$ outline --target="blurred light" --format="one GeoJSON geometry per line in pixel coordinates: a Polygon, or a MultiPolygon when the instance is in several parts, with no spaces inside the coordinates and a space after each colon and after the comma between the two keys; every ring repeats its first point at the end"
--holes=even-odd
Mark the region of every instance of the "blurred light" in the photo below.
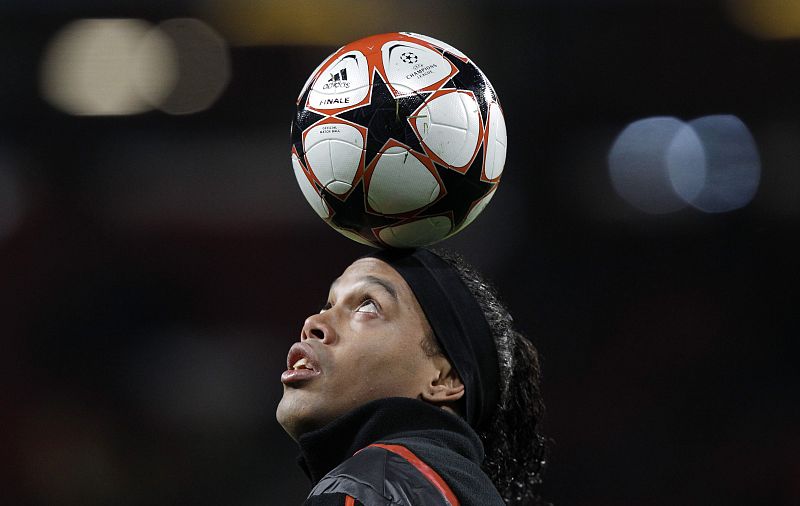
{"type": "Polygon", "coordinates": [[[318,45],[339,47],[344,43],[373,34],[404,30],[408,30],[441,38],[441,34],[447,34],[446,41],[460,47],[467,41],[473,40],[479,31],[481,21],[479,15],[481,11],[473,6],[466,7],[459,0],[440,0],[433,2],[422,0],[342,0],[335,2],[324,0],[297,0],[290,2],[283,0],[204,0],[202,17],[212,20],[231,44],[242,46],[265,45],[318,45]]]}
{"type": "Polygon", "coordinates": [[[134,71],[132,77],[134,88],[139,97],[151,106],[156,107],[171,96],[181,76],[182,70],[179,65],[180,61],[180,55],[172,38],[157,27],[152,27],[138,41],[133,55],[134,63],[134,71]]]}
{"type": "Polygon", "coordinates": [[[800,37],[800,1],[794,0],[728,0],[725,4],[728,13],[734,23],[741,29],[757,37],[767,39],[775,39],[796,38],[800,37]]]}
{"type": "Polygon", "coordinates": [[[690,202],[700,194],[706,184],[707,176],[707,164],[705,151],[701,140],[693,128],[689,124],[684,124],[675,136],[667,149],[666,160],[669,178],[672,188],[683,201],[690,202]]]}
{"type": "Polygon", "coordinates": [[[56,35],[46,51],[42,66],[42,93],[55,106],[71,114],[82,115],[120,115],[141,113],[156,108],[171,114],[188,114],[205,110],[213,104],[224,90],[230,78],[230,63],[226,44],[216,32],[200,20],[188,18],[166,20],[156,28],[141,20],[127,19],[76,20],[56,35]]]}
{"type": "Polygon", "coordinates": [[[43,96],[58,108],[75,115],[120,115],[141,113],[151,108],[145,97],[151,99],[165,95],[173,88],[177,74],[174,50],[167,38],[149,33],[150,25],[143,20],[129,19],[87,19],[73,22],[57,33],[46,50],[42,64],[41,83],[43,96]]]}
{"type": "Polygon", "coordinates": [[[18,227],[27,208],[27,199],[20,181],[17,175],[13,162],[0,149],[0,241],[4,240],[12,235],[18,227]]]}
{"type": "Polygon", "coordinates": [[[706,176],[702,189],[693,196],[686,195],[690,204],[703,211],[712,213],[725,212],[744,207],[752,200],[759,186],[761,167],[759,155],[754,139],[745,124],[735,116],[729,115],[705,116],[692,121],[688,124],[700,140],[705,154],[706,176]]]}
{"type": "Polygon", "coordinates": [[[608,157],[611,181],[618,194],[632,205],[645,212],[656,214],[673,212],[689,204],[702,211],[712,213],[731,211],[747,205],[755,195],[760,179],[760,160],[753,137],[742,121],[730,114],[703,117],[686,123],[674,118],[658,117],[639,120],[627,126],[614,142],[608,157]]]}
{"type": "Polygon", "coordinates": [[[162,37],[166,35],[171,39],[176,52],[179,71],[177,81],[168,96],[148,97],[149,101],[158,108],[170,114],[186,114],[198,112],[206,109],[214,103],[224,90],[230,80],[230,65],[227,44],[211,27],[199,20],[190,18],[169,19],[160,24],[157,30],[151,31],[148,37],[162,37]]]}
{"type": "Polygon", "coordinates": [[[323,0],[269,1],[253,2],[246,0],[209,1],[209,10],[211,18],[218,19],[226,30],[226,34],[232,42],[241,45],[278,44],[303,44],[340,46],[344,41],[349,41],[353,31],[363,27],[371,20],[378,20],[386,15],[381,3],[370,0],[354,0],[343,4],[339,2],[328,2],[323,0]]]}
{"type": "Polygon", "coordinates": [[[655,117],[636,121],[625,128],[615,141],[609,154],[609,170],[613,186],[620,196],[634,206],[645,212],[655,214],[669,213],[685,207],[685,203],[674,191],[668,172],[667,153],[673,141],[684,126],[683,121],[670,117],[655,117]]]}

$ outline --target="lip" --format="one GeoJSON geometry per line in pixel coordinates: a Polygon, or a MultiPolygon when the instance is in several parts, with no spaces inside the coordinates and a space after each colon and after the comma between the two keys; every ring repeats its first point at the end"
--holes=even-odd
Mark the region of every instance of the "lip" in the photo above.
{"type": "Polygon", "coordinates": [[[308,380],[321,374],[321,368],[316,354],[311,346],[304,342],[298,342],[292,345],[287,355],[287,370],[282,373],[280,381],[284,384],[288,384],[308,380]],[[307,359],[307,365],[311,369],[300,369],[296,370],[292,369],[292,365],[302,358],[307,359]]]}
{"type": "Polygon", "coordinates": [[[315,371],[306,369],[301,369],[297,370],[288,370],[283,372],[281,376],[281,382],[286,385],[303,381],[308,380],[321,374],[319,371],[315,371]]]}

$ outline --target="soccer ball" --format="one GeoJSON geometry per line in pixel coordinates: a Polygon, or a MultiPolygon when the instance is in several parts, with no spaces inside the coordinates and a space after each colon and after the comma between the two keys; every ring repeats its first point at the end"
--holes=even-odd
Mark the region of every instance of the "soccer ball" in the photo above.
{"type": "Polygon", "coordinates": [[[332,227],[349,238],[370,246],[402,248],[430,245],[460,232],[480,214],[495,194],[504,166],[506,153],[506,130],[502,108],[488,79],[470,59],[452,46],[427,36],[404,32],[371,36],[351,43],[334,52],[311,74],[298,97],[297,111],[291,126],[291,161],[297,181],[312,208],[332,227]]]}

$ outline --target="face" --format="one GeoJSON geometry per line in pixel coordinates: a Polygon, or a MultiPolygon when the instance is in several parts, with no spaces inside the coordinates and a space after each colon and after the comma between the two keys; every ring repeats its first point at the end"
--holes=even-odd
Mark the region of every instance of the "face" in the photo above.
{"type": "Polygon", "coordinates": [[[373,258],[362,258],[350,265],[332,285],[325,306],[319,313],[308,317],[301,330],[300,341],[290,348],[287,367],[281,378],[285,390],[276,412],[277,420],[293,438],[322,426],[339,416],[369,401],[389,397],[422,398],[442,374],[440,360],[426,355],[421,346],[422,339],[432,332],[419,304],[405,280],[388,264],[373,258]]]}

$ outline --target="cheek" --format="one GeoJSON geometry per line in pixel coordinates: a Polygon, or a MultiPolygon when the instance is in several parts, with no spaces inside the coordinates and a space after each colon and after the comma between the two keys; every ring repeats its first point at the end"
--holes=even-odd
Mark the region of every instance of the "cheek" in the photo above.
{"type": "Polygon", "coordinates": [[[383,345],[365,346],[351,346],[342,349],[336,361],[335,376],[353,381],[358,381],[366,384],[387,381],[399,371],[408,369],[410,361],[407,353],[399,353],[403,349],[398,349],[383,339],[383,345]]]}
{"type": "Polygon", "coordinates": [[[368,384],[381,380],[386,377],[393,367],[392,361],[389,357],[385,347],[354,346],[340,349],[335,361],[335,367],[332,371],[332,376],[338,381],[350,381],[354,387],[360,383],[368,384]]]}
{"type": "Polygon", "coordinates": [[[347,382],[339,386],[351,392],[371,393],[386,396],[391,395],[405,395],[419,387],[418,383],[421,373],[420,352],[414,348],[409,349],[407,344],[399,343],[396,345],[365,348],[354,350],[337,363],[337,382],[347,382]]]}

